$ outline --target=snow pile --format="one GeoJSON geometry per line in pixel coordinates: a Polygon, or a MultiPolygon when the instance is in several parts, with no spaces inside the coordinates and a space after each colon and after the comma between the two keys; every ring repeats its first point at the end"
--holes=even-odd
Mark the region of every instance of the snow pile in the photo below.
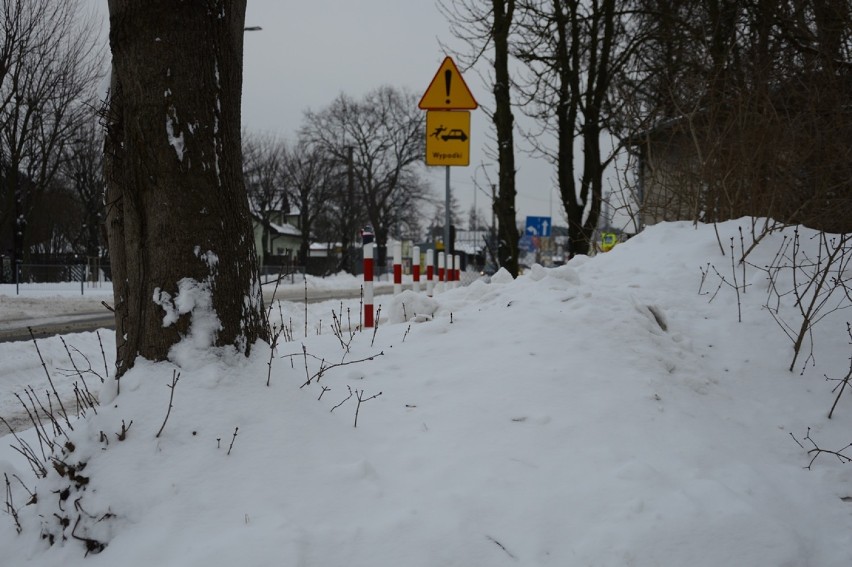
{"type": "MultiPolygon", "coordinates": [[[[46,480],[32,481],[26,461],[2,444],[0,467],[8,476],[23,532],[18,536],[11,518],[0,526],[4,564],[48,567],[72,564],[142,566],[310,565],[393,566],[550,565],[833,566],[852,565],[852,468],[830,455],[819,456],[809,471],[807,432],[821,448],[839,450],[852,440],[852,393],[842,396],[832,420],[825,418],[837,394],[823,376],[842,377],[849,369],[848,311],[830,311],[813,329],[813,357],[789,373],[793,344],[766,310],[771,288],[761,267],[771,263],[785,235],[772,234],[750,256],[745,271],[721,254],[713,228],[674,223],[653,227],[607,254],[554,269],[535,267],[517,281],[500,276],[425,299],[408,292],[386,302],[377,332],[358,332],[347,321],[333,331],[330,316],[359,303],[330,302],[312,307],[304,331],[272,353],[260,345],[248,360],[214,349],[190,363],[139,363],[118,385],[108,379],[97,414],[75,423],[63,461],[75,468],[74,476],[51,467],[46,480]],[[24,507],[29,497],[13,474],[38,491],[38,502],[24,507]],[[108,543],[101,553],[81,559],[91,541],[108,543]],[[52,533],[57,542],[50,547],[40,534],[52,533]],[[723,282],[737,280],[740,294],[723,282]]],[[[748,219],[719,226],[723,244],[736,235],[748,219]]],[[[786,295],[775,317],[792,322],[796,310],[786,295]]],[[[0,372],[7,374],[7,354],[23,346],[0,345],[0,372]]]]}

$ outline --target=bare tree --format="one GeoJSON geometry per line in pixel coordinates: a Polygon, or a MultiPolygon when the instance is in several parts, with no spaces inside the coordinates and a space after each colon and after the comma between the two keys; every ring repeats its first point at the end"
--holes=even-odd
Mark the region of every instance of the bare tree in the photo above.
{"type": "Polygon", "coordinates": [[[243,133],[243,170],[251,213],[255,216],[261,225],[262,235],[262,262],[266,265],[270,247],[271,226],[277,214],[289,212],[285,177],[286,145],[283,140],[271,135],[243,133]]]}
{"type": "Polygon", "coordinates": [[[231,347],[247,355],[256,340],[268,338],[242,167],[240,117],[245,0],[190,0],[175,3],[171,0],[110,0],[110,42],[113,60],[105,157],[109,243],[114,285],[118,375],[128,371],[139,355],[153,361],[166,359],[172,346],[189,333],[197,331],[196,342],[231,347]]]}
{"type": "Polygon", "coordinates": [[[341,168],[320,147],[309,144],[305,139],[299,139],[294,147],[287,153],[285,171],[290,202],[298,209],[300,230],[302,235],[299,256],[300,264],[307,267],[310,247],[315,227],[323,215],[328,213],[325,209],[327,203],[342,196],[346,191],[346,179],[341,168]]]}
{"type": "Polygon", "coordinates": [[[493,119],[496,135],[499,171],[498,176],[498,193],[494,205],[499,223],[498,234],[498,256],[501,266],[505,268],[514,276],[518,275],[519,265],[519,234],[516,224],[515,196],[516,198],[514,146],[514,117],[512,112],[509,69],[509,40],[515,9],[515,0],[492,0],[494,59],[495,84],[494,82],[495,108],[493,119]]]}
{"type": "Polygon", "coordinates": [[[88,114],[88,120],[79,122],[65,143],[58,164],[58,171],[47,186],[35,190],[28,177],[24,175],[19,182],[29,210],[26,217],[27,225],[25,248],[28,254],[42,256],[37,263],[49,262],[49,257],[77,255],[78,259],[106,257],[105,240],[103,235],[104,205],[103,157],[103,134],[93,105],[88,114]]]}
{"type": "MultiPolygon", "coordinates": [[[[446,199],[433,199],[434,211],[429,221],[428,231],[431,236],[436,239],[444,239],[444,233],[443,228],[446,221],[446,199]]],[[[450,200],[450,223],[451,229],[462,225],[462,216],[460,206],[456,195],[452,194],[450,200]]]]}
{"type": "Polygon", "coordinates": [[[472,204],[468,211],[467,218],[467,229],[473,231],[487,229],[487,221],[477,208],[472,204]]]}
{"type": "Polygon", "coordinates": [[[452,34],[465,42],[470,52],[458,54],[466,66],[472,66],[483,56],[490,57],[489,63],[493,72],[494,107],[491,116],[495,129],[496,152],[498,164],[498,191],[492,205],[498,222],[498,262],[515,277],[518,273],[519,239],[520,235],[516,225],[515,199],[516,195],[515,176],[514,117],[512,109],[511,90],[512,85],[509,70],[510,46],[516,9],[516,0],[493,0],[487,3],[474,0],[465,0],[450,2],[438,0],[437,5],[450,23],[452,34]]]}
{"type": "Polygon", "coordinates": [[[613,108],[619,106],[621,98],[615,95],[614,84],[630,60],[632,51],[642,37],[627,30],[628,15],[623,2],[612,0],[519,0],[518,29],[512,51],[526,66],[526,76],[518,81],[518,90],[524,94],[524,111],[537,120],[541,130],[552,134],[556,139],[555,151],[539,140],[539,131],[528,137],[536,148],[555,165],[557,182],[568,222],[570,246],[572,254],[588,254],[600,216],[606,170],[619,149],[602,149],[602,139],[614,130],[613,108]],[[575,171],[575,143],[578,139],[582,152],[582,167],[575,171]]]}
{"type": "Polygon", "coordinates": [[[66,259],[73,254],[84,253],[80,246],[81,227],[84,223],[85,213],[82,205],[70,187],[58,178],[42,191],[30,193],[28,201],[33,209],[28,219],[27,250],[29,254],[52,257],[64,256],[66,259]]]}
{"type": "Polygon", "coordinates": [[[643,134],[640,146],[645,157],[657,161],[648,202],[657,218],[687,218],[709,222],[742,216],[771,217],[786,223],[799,223],[833,232],[852,231],[852,161],[852,115],[847,104],[852,92],[852,7],[847,0],[767,1],[714,0],[702,3],[635,0],[636,24],[647,37],[638,53],[622,92],[634,92],[635,104],[631,104],[623,122],[643,134]]]}
{"type": "Polygon", "coordinates": [[[333,188],[326,194],[327,198],[321,207],[321,212],[311,225],[317,238],[340,244],[341,253],[337,267],[338,271],[354,273],[355,267],[360,260],[361,249],[356,246],[358,230],[366,220],[361,204],[360,193],[356,189],[354,169],[354,148],[350,145],[346,150],[346,157],[345,161],[323,152],[323,158],[328,171],[328,181],[333,188]]]}
{"type": "Polygon", "coordinates": [[[16,259],[21,260],[27,249],[29,220],[38,195],[46,191],[53,181],[60,165],[63,149],[69,142],[79,122],[91,114],[85,103],[90,100],[100,76],[102,60],[96,46],[94,20],[83,18],[81,0],[0,0],[0,157],[0,170],[2,181],[0,188],[0,242],[5,242],[16,259]]]}
{"type": "Polygon", "coordinates": [[[306,112],[302,136],[337,163],[346,164],[351,159],[354,188],[357,192],[366,218],[374,227],[379,253],[379,263],[383,262],[387,240],[392,231],[397,234],[408,229],[416,219],[416,209],[429,190],[422,180],[419,167],[425,154],[424,118],[412,93],[385,86],[370,92],[361,100],[354,100],[343,93],[327,108],[318,112],[306,112]]]}
{"type": "Polygon", "coordinates": [[[74,251],[90,257],[104,256],[106,249],[104,231],[105,211],[104,207],[105,185],[103,174],[103,130],[93,112],[89,120],[78,125],[70,142],[64,149],[61,167],[62,180],[79,205],[81,216],[79,224],[74,232],[70,233],[72,244],[74,251]]]}

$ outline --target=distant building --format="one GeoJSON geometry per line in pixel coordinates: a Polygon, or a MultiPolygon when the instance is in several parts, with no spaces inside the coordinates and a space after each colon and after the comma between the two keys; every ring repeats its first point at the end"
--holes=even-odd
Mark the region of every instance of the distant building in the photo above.
{"type": "Polygon", "coordinates": [[[845,68],[835,73],[807,72],[760,92],[741,94],[745,98],[715,103],[686,114],[661,121],[648,130],[634,134],[628,142],[638,159],[637,188],[642,224],[650,225],[665,221],[717,222],[745,216],[772,218],[779,221],[837,233],[852,232],[852,103],[852,72],[845,68]]]}
{"type": "Polygon", "coordinates": [[[291,221],[293,216],[279,211],[271,214],[268,222],[264,222],[262,218],[256,214],[252,215],[256,251],[260,265],[290,265],[294,262],[301,243],[302,233],[291,221]]]}

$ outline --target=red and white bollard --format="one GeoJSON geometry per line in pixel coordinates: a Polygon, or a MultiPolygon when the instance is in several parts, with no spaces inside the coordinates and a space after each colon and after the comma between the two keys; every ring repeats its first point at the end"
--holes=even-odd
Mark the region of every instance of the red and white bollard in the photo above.
{"type": "Polygon", "coordinates": [[[438,270],[438,279],[436,289],[436,293],[443,293],[445,285],[444,284],[446,275],[445,272],[445,253],[442,251],[438,253],[438,262],[437,266],[438,270]]]}
{"type": "Polygon", "coordinates": [[[393,272],[394,284],[393,291],[394,295],[399,295],[402,291],[402,247],[400,242],[395,242],[393,249],[393,272]]]}
{"type": "Polygon", "coordinates": [[[368,243],[363,246],[364,289],[363,291],[364,307],[364,328],[370,328],[374,327],[374,307],[373,302],[374,298],[373,289],[373,257],[374,243],[368,243]]]}
{"type": "Polygon", "coordinates": [[[434,281],[433,283],[434,271],[434,249],[429,249],[426,253],[426,274],[427,280],[426,287],[426,291],[428,298],[433,296],[434,281]]]}
{"type": "Polygon", "coordinates": [[[460,287],[461,262],[461,255],[455,255],[454,266],[455,266],[454,275],[454,287],[460,287]]]}
{"type": "Polygon", "coordinates": [[[420,292],[420,250],[418,246],[414,246],[412,250],[412,276],[413,290],[416,294],[420,292]]]}

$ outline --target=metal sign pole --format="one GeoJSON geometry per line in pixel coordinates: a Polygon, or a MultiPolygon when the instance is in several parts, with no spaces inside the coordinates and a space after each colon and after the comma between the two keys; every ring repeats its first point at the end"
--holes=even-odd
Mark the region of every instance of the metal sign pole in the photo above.
{"type": "Polygon", "coordinates": [[[444,250],[446,254],[451,254],[450,235],[450,226],[451,218],[450,207],[451,199],[450,176],[450,166],[446,166],[446,183],[445,206],[445,215],[444,238],[444,250]]]}

